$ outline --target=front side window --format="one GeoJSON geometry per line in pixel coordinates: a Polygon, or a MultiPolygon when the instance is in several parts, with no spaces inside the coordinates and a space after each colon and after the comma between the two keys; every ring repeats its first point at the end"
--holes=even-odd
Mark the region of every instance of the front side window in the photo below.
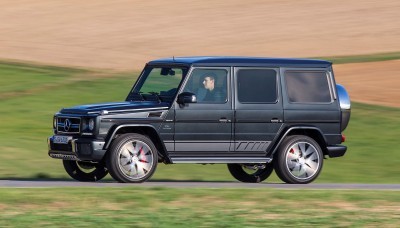
{"type": "Polygon", "coordinates": [[[238,102],[243,103],[275,103],[277,100],[277,74],[275,70],[269,69],[239,69],[237,72],[238,102]]]}
{"type": "Polygon", "coordinates": [[[285,79],[289,101],[293,103],[330,103],[332,100],[329,86],[328,77],[325,71],[285,71],[285,79]]]}
{"type": "Polygon", "coordinates": [[[138,82],[129,95],[127,100],[156,101],[164,101],[171,102],[174,98],[177,92],[179,86],[182,80],[187,72],[186,68],[157,67],[156,67],[146,67],[143,73],[138,82]]]}
{"type": "Polygon", "coordinates": [[[198,69],[194,69],[184,89],[184,92],[190,92],[196,94],[197,99],[197,103],[227,103],[227,71],[223,69],[198,69]]]}

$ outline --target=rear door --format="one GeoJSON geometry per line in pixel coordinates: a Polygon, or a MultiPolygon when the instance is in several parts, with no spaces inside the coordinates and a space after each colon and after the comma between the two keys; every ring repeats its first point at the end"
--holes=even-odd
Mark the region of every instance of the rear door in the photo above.
{"type": "Polygon", "coordinates": [[[279,69],[275,68],[257,68],[235,67],[234,70],[235,96],[235,100],[234,145],[234,149],[237,154],[249,156],[263,156],[267,152],[267,148],[273,140],[282,125],[283,119],[283,113],[282,100],[280,98],[281,91],[280,90],[279,69]]]}

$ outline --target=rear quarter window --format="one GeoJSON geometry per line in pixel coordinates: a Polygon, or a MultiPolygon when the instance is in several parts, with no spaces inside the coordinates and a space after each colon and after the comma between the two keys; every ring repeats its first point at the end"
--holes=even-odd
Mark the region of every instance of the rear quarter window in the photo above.
{"type": "Polygon", "coordinates": [[[296,103],[332,103],[332,98],[329,85],[327,72],[323,71],[286,71],[284,75],[287,91],[289,102],[296,103]]]}

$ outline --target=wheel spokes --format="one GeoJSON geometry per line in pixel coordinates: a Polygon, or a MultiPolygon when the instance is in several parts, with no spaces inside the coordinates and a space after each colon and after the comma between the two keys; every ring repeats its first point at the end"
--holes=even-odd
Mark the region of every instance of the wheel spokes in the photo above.
{"type": "Polygon", "coordinates": [[[145,143],[141,141],[136,140],[134,141],[128,141],[125,145],[121,147],[119,157],[119,166],[123,174],[130,179],[139,179],[144,177],[149,171],[153,165],[154,161],[153,160],[152,152],[149,146],[145,143]]]}
{"type": "Polygon", "coordinates": [[[298,142],[291,146],[286,154],[286,165],[290,174],[296,178],[303,179],[307,179],[313,176],[318,170],[320,163],[319,157],[316,148],[311,144],[307,142],[298,142]]]}

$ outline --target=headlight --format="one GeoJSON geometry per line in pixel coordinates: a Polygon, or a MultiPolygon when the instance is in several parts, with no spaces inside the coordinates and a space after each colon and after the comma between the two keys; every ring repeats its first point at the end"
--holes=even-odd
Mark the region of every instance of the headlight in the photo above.
{"type": "Polygon", "coordinates": [[[91,132],[94,128],[94,119],[90,119],[89,121],[88,128],[91,132]]]}
{"type": "Polygon", "coordinates": [[[57,127],[57,117],[54,116],[53,119],[53,128],[56,129],[57,127]]]}

